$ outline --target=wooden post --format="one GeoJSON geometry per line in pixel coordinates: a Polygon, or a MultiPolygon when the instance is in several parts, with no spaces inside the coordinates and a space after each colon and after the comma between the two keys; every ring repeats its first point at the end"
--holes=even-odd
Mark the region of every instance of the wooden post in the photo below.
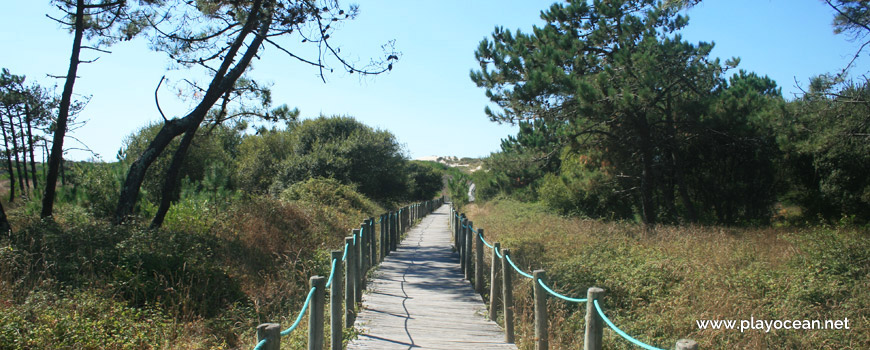
{"type": "Polygon", "coordinates": [[[603,296],[604,290],[597,287],[590,287],[587,292],[586,314],[585,318],[586,326],[585,333],[584,350],[602,350],[602,340],[604,323],[594,306],[594,301],[599,299],[603,296]]]}
{"type": "Polygon", "coordinates": [[[464,241],[465,245],[464,249],[465,255],[465,276],[466,280],[471,281],[473,273],[472,258],[473,241],[472,232],[473,222],[468,220],[468,228],[466,231],[466,236],[464,241]]]}
{"type": "Polygon", "coordinates": [[[375,221],[373,217],[371,217],[367,220],[369,236],[368,245],[370,249],[368,253],[369,257],[369,269],[373,268],[374,266],[378,264],[378,258],[377,243],[375,231],[375,221]]]}
{"type": "Polygon", "coordinates": [[[372,234],[367,230],[367,226],[365,222],[361,222],[359,227],[360,227],[359,235],[358,240],[360,251],[360,266],[361,274],[364,280],[367,274],[369,266],[369,259],[368,255],[369,251],[368,242],[368,237],[372,234]]]}
{"type": "Polygon", "coordinates": [[[391,225],[390,223],[391,228],[390,249],[392,251],[396,251],[398,246],[399,229],[398,226],[398,214],[399,213],[395,212],[391,214],[391,225]]]}
{"type": "Polygon", "coordinates": [[[484,258],[483,254],[484,252],[482,239],[483,229],[478,229],[476,234],[472,233],[474,235],[475,249],[474,279],[475,292],[482,294],[484,289],[484,284],[483,273],[484,263],[483,265],[484,258]]]}
{"type": "Polygon", "coordinates": [[[503,296],[503,303],[505,338],[505,342],[510,343],[515,343],[514,332],[514,308],[512,282],[512,276],[511,267],[506,257],[510,254],[510,249],[505,249],[501,252],[502,256],[501,260],[503,289],[502,290],[503,296]]]}
{"type": "Polygon", "coordinates": [[[354,274],[355,271],[353,262],[355,261],[354,254],[353,237],[347,237],[345,241],[348,248],[345,264],[345,328],[349,328],[353,326],[355,319],[355,282],[357,279],[354,274]]]}
{"type": "Polygon", "coordinates": [[[677,341],[675,348],[677,350],[698,350],[698,345],[695,341],[687,339],[681,339],[677,341]]]}
{"type": "Polygon", "coordinates": [[[324,322],[325,290],[326,278],[322,276],[312,276],[310,279],[310,287],[315,288],[313,299],[309,304],[309,335],[308,350],[322,350],[324,345],[324,322]]]}
{"type": "Polygon", "coordinates": [[[459,251],[460,263],[460,267],[464,275],[465,269],[465,236],[466,238],[465,232],[467,225],[467,221],[463,216],[461,219],[458,237],[459,251]]]}
{"type": "Polygon", "coordinates": [[[500,250],[500,243],[495,241],[491,264],[491,279],[490,302],[489,319],[493,321],[497,320],[498,311],[502,303],[501,292],[502,285],[501,276],[502,274],[500,270],[501,263],[496,252],[500,250]]]}
{"type": "Polygon", "coordinates": [[[542,287],[539,281],[546,282],[546,275],[544,270],[536,270],[533,272],[534,294],[535,336],[536,343],[534,348],[537,350],[548,350],[548,323],[547,300],[546,292],[542,287]]]}
{"type": "Polygon", "coordinates": [[[501,274],[501,262],[495,252],[501,251],[501,243],[496,242],[492,244],[494,248],[492,252],[492,265],[490,270],[489,287],[489,319],[495,321],[498,317],[498,310],[501,305],[501,274]]]}
{"type": "Polygon", "coordinates": [[[386,234],[387,220],[385,219],[385,215],[382,214],[380,218],[380,240],[379,244],[380,252],[380,261],[383,262],[387,254],[386,243],[387,245],[386,234]]]}
{"type": "Polygon", "coordinates": [[[362,244],[360,236],[360,229],[353,229],[352,232],[356,242],[354,249],[354,276],[357,278],[354,282],[354,299],[357,303],[361,302],[362,292],[364,285],[365,272],[362,268],[362,257],[363,249],[361,249],[362,244]]]}
{"type": "Polygon", "coordinates": [[[332,275],[332,279],[330,289],[330,323],[331,339],[330,344],[332,350],[342,350],[343,329],[342,320],[342,277],[343,277],[341,261],[343,251],[331,251],[331,258],[335,263],[335,268],[332,275]]]}
{"type": "Polygon", "coordinates": [[[401,238],[401,235],[404,231],[404,225],[402,217],[403,212],[402,209],[404,208],[399,208],[399,210],[397,210],[396,217],[398,231],[397,229],[397,236],[401,238]]]}
{"type": "Polygon", "coordinates": [[[280,350],[280,324],[276,323],[266,323],[260,324],[257,328],[257,339],[258,343],[264,339],[266,339],[266,343],[264,345],[260,350],[280,350]]]}

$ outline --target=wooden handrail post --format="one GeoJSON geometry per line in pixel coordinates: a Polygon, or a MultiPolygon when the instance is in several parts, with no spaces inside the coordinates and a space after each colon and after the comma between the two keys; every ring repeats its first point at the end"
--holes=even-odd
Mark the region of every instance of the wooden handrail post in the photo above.
{"type": "Polygon", "coordinates": [[[508,262],[507,258],[510,253],[510,249],[505,249],[501,251],[502,259],[501,257],[502,278],[503,286],[502,290],[503,296],[503,303],[505,338],[505,342],[510,343],[515,343],[514,332],[514,307],[512,281],[512,276],[511,267],[508,262]]]}
{"type": "Polygon", "coordinates": [[[398,246],[399,229],[398,226],[398,213],[394,212],[391,216],[391,225],[390,223],[391,228],[390,249],[392,251],[396,251],[398,246]]]}
{"type": "Polygon", "coordinates": [[[483,271],[484,266],[483,262],[484,254],[483,244],[481,236],[483,235],[483,228],[476,230],[478,231],[476,234],[472,233],[474,235],[475,249],[474,279],[475,291],[480,294],[482,294],[484,290],[484,286],[483,271]]]}
{"type": "Polygon", "coordinates": [[[368,254],[369,250],[368,243],[368,237],[372,233],[368,231],[366,222],[361,222],[359,228],[360,226],[360,233],[358,239],[359,246],[360,250],[360,267],[362,280],[364,280],[366,276],[369,267],[368,265],[369,259],[368,254]]]}
{"type": "Polygon", "coordinates": [[[502,302],[501,293],[502,285],[501,276],[502,274],[500,270],[501,262],[495,252],[500,251],[500,243],[495,241],[491,264],[491,279],[490,302],[489,319],[493,321],[497,320],[498,311],[502,302]]]}
{"type": "Polygon", "coordinates": [[[535,337],[536,342],[535,345],[535,350],[548,350],[548,322],[547,297],[546,292],[541,285],[539,281],[546,283],[546,274],[544,270],[536,270],[533,272],[534,294],[535,337]]]}
{"type": "Polygon", "coordinates": [[[383,262],[387,254],[386,243],[387,245],[386,234],[387,221],[383,213],[380,217],[380,240],[379,244],[380,252],[380,261],[383,262]]]}
{"type": "Polygon", "coordinates": [[[356,243],[354,249],[354,277],[356,277],[354,283],[354,299],[357,303],[361,302],[362,293],[365,271],[362,270],[362,254],[363,250],[361,249],[362,241],[359,229],[353,229],[352,232],[356,243]]]}
{"type": "Polygon", "coordinates": [[[586,326],[585,333],[584,350],[602,350],[602,340],[604,323],[594,306],[594,301],[602,298],[605,290],[597,287],[590,287],[587,292],[587,309],[585,318],[586,326]]]}
{"type": "Polygon", "coordinates": [[[697,342],[694,341],[689,339],[681,339],[677,341],[675,348],[677,350],[698,350],[698,346],[697,342]]]}
{"type": "Polygon", "coordinates": [[[371,217],[367,220],[368,226],[368,232],[370,233],[368,243],[369,248],[370,248],[368,253],[369,257],[369,269],[373,268],[374,266],[378,264],[378,259],[377,242],[375,230],[375,221],[373,217],[371,217]]]}
{"type": "Polygon", "coordinates": [[[310,287],[315,289],[313,299],[309,304],[309,315],[308,350],[322,350],[324,345],[324,323],[325,291],[326,278],[322,276],[312,276],[310,279],[310,287]]]}
{"type": "Polygon", "coordinates": [[[345,328],[349,328],[353,326],[355,319],[355,282],[357,279],[354,274],[355,271],[354,266],[355,257],[354,259],[353,237],[347,237],[345,241],[348,248],[345,263],[345,328]]]}
{"type": "Polygon", "coordinates": [[[463,235],[462,234],[463,230],[463,226],[465,222],[466,218],[464,213],[461,213],[457,221],[457,225],[455,233],[454,241],[454,245],[457,252],[461,258],[461,253],[463,245],[461,244],[463,235]]]}
{"type": "Polygon", "coordinates": [[[472,221],[468,221],[468,228],[466,231],[466,236],[464,240],[465,245],[464,249],[465,255],[465,276],[466,280],[471,281],[473,273],[472,260],[473,239],[472,234],[473,230],[470,228],[474,226],[472,221]]]}
{"type": "Polygon", "coordinates": [[[276,323],[266,323],[260,324],[257,328],[257,339],[258,343],[264,339],[266,339],[266,343],[264,345],[261,349],[264,350],[280,350],[280,324],[276,323]]]}
{"type": "Polygon", "coordinates": [[[339,250],[331,252],[331,260],[335,262],[335,268],[332,275],[332,280],[330,288],[330,325],[331,339],[330,344],[332,350],[342,350],[343,329],[342,320],[342,280],[343,274],[341,260],[344,251],[339,250]]]}
{"type": "Polygon", "coordinates": [[[465,253],[466,255],[465,246],[465,236],[466,238],[465,232],[467,225],[467,220],[463,215],[461,218],[458,236],[458,249],[460,260],[460,268],[464,275],[465,267],[465,253]]]}

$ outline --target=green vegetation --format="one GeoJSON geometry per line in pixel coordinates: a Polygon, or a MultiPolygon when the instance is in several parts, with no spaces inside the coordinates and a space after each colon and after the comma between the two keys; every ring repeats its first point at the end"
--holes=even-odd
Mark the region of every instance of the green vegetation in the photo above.
{"type": "MultiPolygon", "coordinates": [[[[791,101],[784,99],[775,81],[760,74],[737,69],[738,57],[722,62],[709,56],[713,44],[685,42],[678,32],[689,22],[679,9],[700,1],[619,0],[557,2],[540,14],[545,24],[525,33],[497,27],[491,37],[483,40],[475,53],[481,67],[469,76],[495,105],[484,110],[493,122],[519,123],[519,133],[502,141],[501,149],[483,160],[484,168],[449,184],[455,203],[490,239],[510,249],[523,270],[546,269],[556,291],[583,298],[588,287],[597,286],[607,290],[603,308],[619,327],[645,342],[669,349],[678,338],[690,338],[707,348],[722,349],[869,348],[870,338],[860,324],[870,305],[870,254],[870,176],[870,108],[870,83],[845,80],[849,67],[838,74],[824,74],[814,78],[805,94],[791,101]],[[831,320],[849,318],[854,326],[851,330],[778,331],[698,330],[695,320],[752,318],[771,320],[831,320]],[[478,200],[469,206],[463,192],[471,181],[477,185],[478,200]]],[[[582,348],[585,307],[550,298],[550,341],[558,348],[582,348]]],[[[837,12],[833,27],[867,44],[870,4],[858,1],[828,1],[837,12]]],[[[532,290],[528,280],[516,288],[520,348],[533,348],[532,290]]],[[[614,333],[605,331],[605,348],[629,349],[634,347],[614,333]]]]}
{"type": "MultiPolygon", "coordinates": [[[[254,345],[256,325],[268,320],[289,324],[304,300],[309,275],[328,275],[328,251],[340,248],[347,233],[364,219],[420,197],[429,199],[437,195],[441,186],[441,170],[427,162],[407,162],[392,133],[372,129],[348,117],[320,117],[249,134],[242,125],[217,125],[199,130],[203,137],[194,139],[182,170],[177,202],[169,209],[160,229],[145,227],[161,199],[161,170],[169,166],[170,157],[158,158],[145,181],[131,221],[123,225],[110,224],[130,154],[135,154],[158,128],[150,125],[129,137],[117,163],[68,163],[65,170],[66,185],[59,188],[53,220],[40,219],[37,198],[7,204],[12,230],[0,236],[0,349],[49,349],[69,347],[91,349],[164,348],[248,348],[254,345]],[[301,160],[322,172],[285,176],[301,168],[301,160]],[[257,174],[249,182],[239,174],[257,174]],[[263,153],[272,147],[286,152],[263,153]],[[320,167],[319,161],[333,161],[320,167]]],[[[306,342],[290,337],[285,346],[300,348],[306,342]]]]}
{"type": "MultiPolygon", "coordinates": [[[[684,223],[739,225],[763,225],[775,220],[834,223],[845,217],[856,223],[867,223],[870,200],[868,149],[868,83],[850,83],[838,75],[823,75],[814,79],[807,94],[793,101],[785,101],[774,80],[744,70],[728,73],[739,65],[738,57],[722,62],[709,56],[712,44],[684,42],[678,31],[689,23],[673,2],[662,3],[650,0],[556,3],[541,14],[546,24],[527,33],[499,28],[475,50],[480,66],[470,77],[499,108],[485,110],[493,121],[519,123],[519,133],[502,141],[501,149],[484,160],[485,170],[471,175],[482,200],[504,196],[528,202],[540,201],[559,213],[584,217],[638,220],[646,225],[684,223]],[[774,208],[800,208],[787,217],[775,215],[774,208]]],[[[833,3],[843,11],[836,21],[838,30],[865,33],[866,3],[845,1],[833,3]]]]}
{"type": "MultiPolygon", "coordinates": [[[[487,239],[511,250],[513,259],[525,272],[545,268],[553,290],[569,296],[584,297],[588,287],[597,286],[607,290],[601,304],[609,318],[620,328],[642,341],[666,349],[671,347],[678,338],[690,338],[711,349],[870,348],[870,336],[862,319],[870,310],[870,236],[867,230],[844,226],[821,226],[807,229],[791,228],[730,228],[718,226],[658,226],[654,232],[645,232],[642,226],[632,223],[560,217],[544,206],[505,199],[467,206],[466,213],[477,227],[485,229],[487,239]],[[850,320],[851,330],[782,330],[769,333],[755,330],[698,330],[695,321],[702,319],[747,319],[751,318],[771,320],[809,319],[814,320],[850,320]]],[[[585,304],[570,303],[549,297],[550,323],[550,345],[554,348],[583,348],[585,304]]],[[[530,280],[515,275],[516,326],[520,349],[534,349],[532,289],[530,280]]],[[[637,349],[613,332],[605,331],[604,346],[609,349],[637,349]]]]}

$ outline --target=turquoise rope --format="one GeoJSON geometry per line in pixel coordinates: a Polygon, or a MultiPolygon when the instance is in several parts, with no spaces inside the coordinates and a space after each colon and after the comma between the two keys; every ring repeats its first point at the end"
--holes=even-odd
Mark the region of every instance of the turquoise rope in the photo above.
{"type": "Polygon", "coordinates": [[[534,279],[535,278],[531,275],[524,272],[518,268],[510,258],[510,257],[511,256],[505,255],[505,257],[507,260],[514,268],[519,274],[525,277],[532,279],[534,279]]]}
{"type": "Polygon", "coordinates": [[[499,258],[503,258],[504,257],[500,254],[498,249],[495,249],[493,246],[493,250],[497,257],[499,258]]]}
{"type": "Polygon", "coordinates": [[[582,299],[578,298],[573,298],[562,295],[554,291],[544,284],[544,283],[541,279],[537,279],[538,283],[548,292],[552,295],[567,301],[581,303],[585,302],[588,300],[585,298],[582,299]]]}
{"type": "Polygon", "coordinates": [[[345,246],[343,255],[341,259],[342,261],[346,261],[347,254],[349,249],[349,243],[346,243],[345,246]]]}
{"type": "Polygon", "coordinates": [[[593,300],[593,303],[598,313],[608,326],[621,336],[632,343],[638,346],[648,350],[665,350],[641,342],[634,338],[630,336],[615,326],[605,315],[599,305],[597,300],[593,300]]]}
{"type": "Polygon", "coordinates": [[[306,312],[308,308],[309,303],[312,298],[316,288],[312,287],[310,290],[301,310],[297,318],[293,324],[287,329],[279,333],[281,336],[285,336],[291,333],[299,324],[303,316],[306,312]]]}
{"type": "Polygon", "coordinates": [[[478,231],[478,235],[479,235],[482,242],[488,247],[492,249],[494,249],[494,246],[490,244],[484,239],[483,235],[479,232],[478,231]]]}
{"type": "Polygon", "coordinates": [[[327,280],[326,286],[327,288],[330,287],[331,283],[332,283],[336,266],[337,262],[337,259],[333,259],[332,261],[332,265],[331,270],[328,281],[327,280]]]}
{"type": "Polygon", "coordinates": [[[268,339],[264,339],[259,342],[258,343],[254,348],[254,350],[261,350],[264,345],[266,344],[267,340],[268,339]]]}

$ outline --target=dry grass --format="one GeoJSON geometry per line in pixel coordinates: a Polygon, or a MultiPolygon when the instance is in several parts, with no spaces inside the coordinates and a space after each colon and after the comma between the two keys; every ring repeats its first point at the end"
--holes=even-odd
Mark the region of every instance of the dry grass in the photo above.
{"type": "MultiPolygon", "coordinates": [[[[610,318],[622,329],[640,340],[661,348],[672,348],[677,339],[690,337],[709,349],[870,349],[870,333],[866,322],[870,309],[870,234],[865,230],[834,228],[737,228],[694,226],[662,226],[648,232],[634,224],[559,217],[536,205],[494,200],[481,206],[471,205],[464,209],[476,228],[484,228],[486,239],[511,249],[515,261],[526,271],[546,269],[553,289],[570,296],[585,297],[586,288],[598,286],[608,291],[602,305],[610,318]],[[781,330],[768,333],[755,330],[699,330],[694,320],[713,319],[750,319],[851,319],[852,330],[781,330]]],[[[550,297],[550,341],[553,348],[582,348],[585,305],[574,305],[550,297]]],[[[520,349],[533,349],[531,280],[520,278],[515,291],[518,309],[517,326],[520,349]]],[[[629,349],[634,347],[613,332],[605,331],[606,348],[629,349]]]]}

